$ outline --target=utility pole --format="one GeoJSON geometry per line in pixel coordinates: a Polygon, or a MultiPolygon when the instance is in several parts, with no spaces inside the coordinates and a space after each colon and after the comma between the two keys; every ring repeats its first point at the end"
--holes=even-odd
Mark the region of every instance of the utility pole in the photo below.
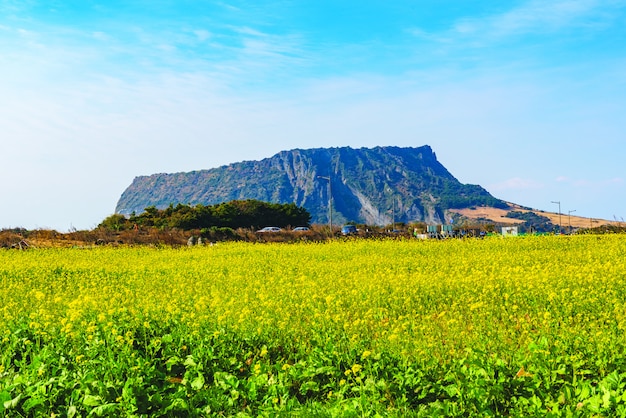
{"type": "Polygon", "coordinates": [[[330,234],[332,237],[333,233],[332,210],[332,194],[331,177],[329,176],[316,176],[319,178],[324,179],[328,181],[328,187],[329,193],[328,191],[329,197],[328,195],[329,216],[329,226],[330,234]]]}
{"type": "Polygon", "coordinates": [[[392,199],[392,231],[395,230],[395,199],[392,199]]]}
{"type": "MultiPolygon", "coordinates": [[[[392,216],[392,226],[391,231],[393,232],[395,229],[395,196],[393,190],[387,186],[384,187],[387,189],[388,189],[391,195],[392,205],[392,210],[391,208],[392,216]]],[[[390,211],[388,210],[384,213],[388,213],[390,211]]]]}
{"type": "Polygon", "coordinates": [[[569,231],[570,236],[571,234],[571,213],[576,212],[576,210],[571,210],[569,211],[568,212],[568,217],[569,231]]]}
{"type": "Polygon", "coordinates": [[[559,236],[561,233],[561,202],[559,201],[551,201],[551,203],[558,204],[559,210],[559,236]]]}

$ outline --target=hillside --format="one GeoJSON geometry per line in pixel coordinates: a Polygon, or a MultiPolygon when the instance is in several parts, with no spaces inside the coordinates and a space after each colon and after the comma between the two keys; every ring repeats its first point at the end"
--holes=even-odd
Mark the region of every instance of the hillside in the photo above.
{"type": "Polygon", "coordinates": [[[426,145],[414,148],[384,147],[354,149],[349,147],[283,151],[271,157],[258,161],[246,161],[211,169],[183,173],[163,174],[136,177],[132,183],[123,193],[116,207],[116,212],[122,214],[140,213],[147,207],[165,208],[171,204],[199,204],[210,205],[233,200],[253,199],[275,203],[294,203],[308,210],[314,223],[328,223],[329,181],[332,192],[332,216],[335,223],[352,221],[374,225],[383,225],[388,223],[422,221],[430,223],[444,223],[451,210],[485,206],[507,209],[507,204],[491,195],[480,186],[460,183],[437,159],[432,149],[426,145]]]}
{"type": "MultiPolygon", "coordinates": [[[[502,225],[521,225],[525,223],[524,219],[510,217],[512,213],[529,214],[533,214],[535,220],[541,218],[545,218],[552,224],[553,228],[557,228],[559,223],[565,233],[570,227],[574,229],[579,228],[596,228],[607,225],[610,225],[622,227],[622,223],[615,221],[570,215],[561,213],[549,212],[524,207],[514,203],[507,203],[508,207],[504,208],[486,207],[475,207],[460,209],[452,209],[451,211],[470,221],[490,221],[495,224],[502,225]]],[[[535,221],[533,227],[539,226],[535,221]]]]}

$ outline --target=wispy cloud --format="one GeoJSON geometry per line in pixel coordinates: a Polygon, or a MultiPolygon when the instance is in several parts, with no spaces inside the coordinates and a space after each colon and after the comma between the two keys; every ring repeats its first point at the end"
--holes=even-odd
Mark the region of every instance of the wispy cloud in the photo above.
{"type": "Polygon", "coordinates": [[[484,20],[468,20],[461,23],[460,32],[488,32],[498,36],[519,34],[524,33],[550,31],[579,23],[580,18],[589,17],[589,13],[601,5],[598,1],[590,0],[540,1],[534,0],[518,8],[503,14],[491,17],[484,20]]]}
{"type": "Polygon", "coordinates": [[[196,36],[198,40],[198,41],[203,42],[207,40],[211,37],[211,33],[209,31],[202,29],[198,29],[200,30],[194,30],[193,32],[196,36]]]}
{"type": "Polygon", "coordinates": [[[524,34],[543,33],[549,32],[570,27],[582,28],[597,25],[611,18],[610,9],[623,7],[623,1],[583,0],[569,0],[551,1],[533,0],[523,5],[501,14],[481,19],[465,19],[457,23],[455,30],[461,34],[472,34],[482,36],[493,36],[498,37],[524,34]]]}
{"type": "Polygon", "coordinates": [[[626,0],[557,0],[553,1],[537,0],[531,0],[504,12],[476,17],[464,17],[454,21],[446,32],[432,33],[419,28],[413,28],[408,31],[417,38],[442,43],[458,43],[462,45],[483,46],[489,45],[495,42],[520,36],[551,35],[555,32],[572,29],[585,30],[602,28],[609,24],[621,15],[617,11],[626,7],[626,0]]]}
{"type": "Polygon", "coordinates": [[[535,190],[543,188],[544,184],[531,179],[526,179],[518,177],[516,177],[488,186],[488,189],[492,191],[499,192],[513,190],[535,190]]]}
{"type": "Polygon", "coordinates": [[[584,179],[573,179],[569,177],[563,176],[559,176],[554,180],[558,183],[566,184],[575,188],[584,189],[595,189],[609,187],[620,186],[626,184],[625,180],[620,177],[616,177],[605,179],[594,180],[584,179]]]}
{"type": "Polygon", "coordinates": [[[35,4],[35,0],[3,0],[0,4],[0,13],[5,14],[10,14],[18,12],[29,9],[35,4]]]}

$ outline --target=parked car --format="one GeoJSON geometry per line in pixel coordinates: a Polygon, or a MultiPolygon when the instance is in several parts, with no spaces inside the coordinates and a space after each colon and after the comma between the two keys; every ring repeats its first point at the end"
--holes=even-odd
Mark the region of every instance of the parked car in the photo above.
{"type": "Polygon", "coordinates": [[[357,229],[355,225],[344,225],[341,230],[341,234],[344,235],[348,235],[357,234],[357,229]]]}
{"type": "Polygon", "coordinates": [[[281,228],[277,227],[265,227],[257,231],[259,233],[278,232],[282,231],[281,228]]]}
{"type": "Polygon", "coordinates": [[[293,232],[305,232],[309,231],[309,228],[307,227],[297,227],[293,229],[293,232]]]}

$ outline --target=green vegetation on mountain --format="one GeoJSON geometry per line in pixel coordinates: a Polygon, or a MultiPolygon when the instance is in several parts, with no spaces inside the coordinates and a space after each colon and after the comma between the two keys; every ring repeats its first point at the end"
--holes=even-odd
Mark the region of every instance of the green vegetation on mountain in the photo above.
{"type": "Polygon", "coordinates": [[[532,230],[538,232],[550,232],[555,230],[556,226],[552,223],[548,217],[542,216],[530,211],[526,212],[518,211],[511,211],[506,214],[506,217],[514,219],[519,219],[524,221],[524,223],[520,225],[523,230],[532,230]]]}
{"type": "Polygon", "coordinates": [[[492,196],[480,186],[461,184],[438,160],[429,145],[415,148],[383,147],[354,149],[349,147],[283,151],[271,157],[258,161],[247,161],[211,169],[185,173],[159,174],[137,177],[123,193],[116,207],[116,213],[128,216],[133,213],[140,213],[149,207],[164,209],[172,205],[214,205],[235,200],[255,200],[279,204],[292,204],[306,209],[311,215],[312,223],[327,223],[329,219],[329,191],[332,190],[332,215],[335,223],[344,223],[350,221],[373,225],[385,225],[394,219],[398,222],[417,222],[444,223],[448,210],[476,206],[508,207],[506,203],[492,196]]]}

